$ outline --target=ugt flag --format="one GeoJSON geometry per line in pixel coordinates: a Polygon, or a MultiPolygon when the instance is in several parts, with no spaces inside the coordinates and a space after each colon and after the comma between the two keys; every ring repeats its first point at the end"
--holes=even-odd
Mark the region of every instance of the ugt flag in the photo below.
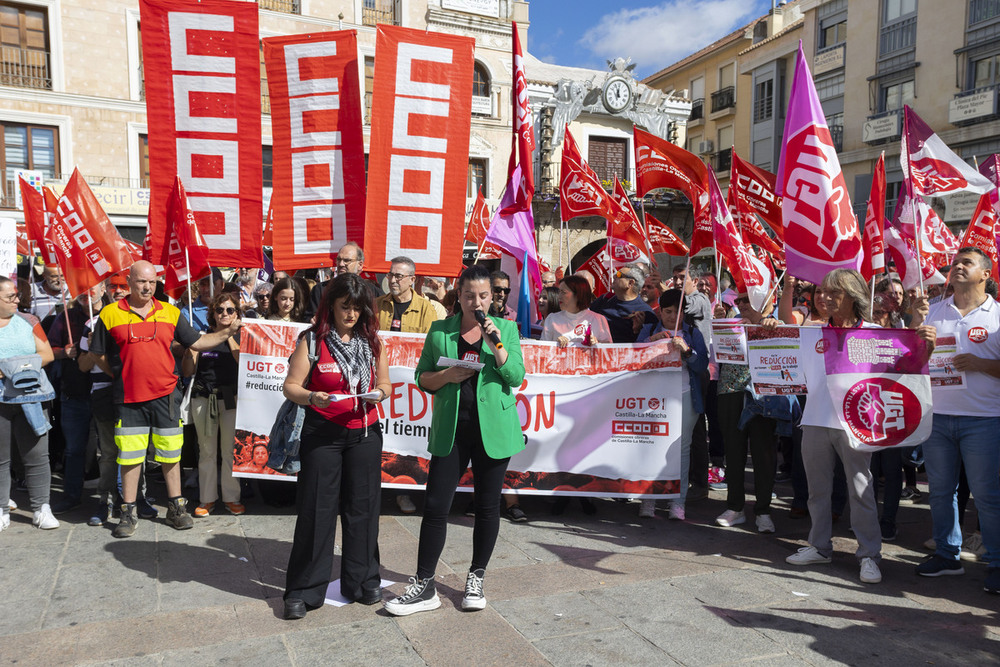
{"type": "Polygon", "coordinates": [[[819,284],[827,273],[835,268],[860,269],[862,257],[861,237],[857,220],[853,212],[846,185],[833,142],[813,83],[800,40],[786,119],[783,143],[776,180],[776,194],[783,197],[781,206],[785,238],[787,270],[791,275],[819,284]]]}
{"type": "Polygon", "coordinates": [[[864,451],[876,451],[887,448],[917,445],[927,439],[931,432],[933,412],[926,342],[914,331],[897,329],[855,328],[845,329],[825,327],[816,349],[823,355],[827,381],[837,416],[849,438],[852,448],[864,451]]]}

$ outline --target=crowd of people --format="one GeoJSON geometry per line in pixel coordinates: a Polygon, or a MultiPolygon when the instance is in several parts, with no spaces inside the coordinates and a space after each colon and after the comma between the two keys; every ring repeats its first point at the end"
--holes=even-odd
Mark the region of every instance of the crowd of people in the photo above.
{"type": "MultiPolygon", "coordinates": [[[[439,607],[434,577],[457,484],[471,464],[475,491],[466,513],[475,517],[471,562],[462,608],[473,611],[485,607],[484,579],[502,516],[516,523],[529,520],[514,491],[501,494],[509,458],[524,447],[513,396],[525,375],[508,274],[473,264],[453,283],[444,277],[420,276],[412,259],[397,256],[382,281],[364,271],[364,250],[351,241],[339,250],[334,279],[316,271],[276,272],[262,280],[256,269],[236,268],[229,279],[218,268],[175,301],[164,295],[153,265],[142,261],[74,299],[68,296],[58,266],[26,267],[18,281],[0,277],[0,372],[5,383],[0,413],[0,532],[10,524],[11,488],[26,491],[33,523],[41,529],[58,529],[60,516],[82,507],[96,488],[87,523],[109,526],[115,538],[128,538],[159,512],[148,492],[147,473],[161,475],[166,488],[166,524],[183,531],[220,507],[239,516],[254,489],[275,504],[296,504],[297,517],[285,591],[285,618],[296,619],[322,604],[331,576],[336,519],[342,521],[341,593],[367,605],[383,602],[377,545],[383,432],[375,407],[392,391],[381,330],[427,334],[415,381],[435,398],[429,440],[430,461],[415,574],[402,596],[384,602],[389,613],[404,615],[439,607]],[[303,411],[298,484],[274,489],[233,477],[240,329],[245,318],[310,324],[291,357],[283,394],[303,411]],[[482,368],[437,365],[440,357],[479,362],[482,368]],[[62,473],[62,494],[52,499],[52,470],[62,473]],[[190,513],[184,488],[197,488],[197,503],[190,513]]],[[[892,273],[871,287],[856,271],[834,270],[817,286],[786,276],[774,300],[757,311],[727,276],[680,264],[667,279],[647,263],[623,264],[613,274],[609,291],[596,297],[594,275],[543,273],[532,336],[562,347],[668,341],[680,354],[687,381],[681,384],[680,493],[664,507],[668,520],[686,520],[686,503],[707,498],[710,489],[726,491],[725,508],[714,522],[727,529],[747,522],[747,459],[751,462],[754,524],[760,534],[776,532],[772,509],[775,483],[792,483],[790,519],[810,519],[809,542],[786,560],[802,567],[831,561],[833,527],[849,506],[862,583],[879,583],[882,543],[898,538],[898,506],[922,500],[916,474],[924,469],[929,485],[929,557],[915,569],[919,576],[963,575],[963,559],[987,562],[986,591],[1000,593],[1000,318],[991,262],[981,251],[965,247],[955,257],[946,288],[907,291],[892,273]],[[795,325],[817,335],[822,327],[912,328],[932,348],[939,334],[955,335],[960,342],[954,365],[967,376],[968,391],[934,391],[933,435],[921,446],[868,453],[854,449],[835,415],[823,373],[808,370],[823,358],[803,345],[808,397],[762,397],[753,393],[748,366],[713,361],[711,321],[722,316],[765,327],[795,325]],[[969,498],[974,496],[979,525],[964,525],[969,498]]],[[[399,491],[394,500],[403,514],[417,513],[419,499],[399,491]]],[[[638,517],[655,518],[658,502],[646,498],[638,504],[638,517]]],[[[565,512],[568,499],[558,498],[551,511],[565,512]]],[[[264,468],[267,451],[249,463],[264,468]]],[[[584,498],[584,512],[597,512],[594,502],[584,498]]]]}

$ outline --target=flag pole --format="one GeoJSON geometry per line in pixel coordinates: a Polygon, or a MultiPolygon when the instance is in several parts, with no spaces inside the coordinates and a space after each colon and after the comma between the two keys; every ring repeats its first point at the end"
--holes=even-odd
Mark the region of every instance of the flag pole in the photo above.
{"type": "Polygon", "coordinates": [[[60,291],[61,300],[63,308],[63,313],[65,317],[66,324],[67,330],[67,338],[69,345],[73,345],[72,335],[67,302],[65,296],[65,291],[64,289],[60,291]]]}
{"type": "Polygon", "coordinates": [[[768,294],[763,303],[762,308],[766,306],[766,304],[770,302],[777,289],[778,285],[782,282],[784,276],[787,271],[787,267],[786,269],[782,271],[780,275],[777,276],[774,286],[770,290],[768,294]]]}
{"type": "Polygon", "coordinates": [[[874,271],[871,280],[870,312],[870,321],[873,321],[874,298],[875,292],[875,287],[876,277],[874,271]]]}
{"type": "MultiPolygon", "coordinates": [[[[686,294],[684,286],[681,287],[681,297],[679,302],[677,319],[675,323],[675,329],[673,334],[673,338],[677,336],[679,330],[683,312],[685,296],[686,294]]],[[[685,269],[685,283],[689,279],[689,275],[691,260],[691,256],[689,253],[685,269]]]]}
{"type": "MultiPolygon", "coordinates": [[[[192,288],[191,271],[189,257],[189,252],[186,245],[184,251],[187,274],[188,298],[189,324],[193,327],[193,303],[191,303],[192,293],[192,288]]],[[[211,273],[209,276],[210,283],[213,283],[211,273]]]]}

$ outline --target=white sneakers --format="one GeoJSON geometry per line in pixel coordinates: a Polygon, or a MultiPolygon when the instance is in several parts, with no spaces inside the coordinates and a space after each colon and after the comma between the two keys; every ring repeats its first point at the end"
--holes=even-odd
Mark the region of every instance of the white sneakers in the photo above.
{"type": "Polygon", "coordinates": [[[0,531],[2,531],[10,526],[10,514],[0,511],[0,531]]]}
{"type": "Polygon", "coordinates": [[[727,510],[716,519],[716,523],[721,526],[730,527],[745,523],[746,521],[745,513],[741,511],[727,510]]]}
{"type": "Polygon", "coordinates": [[[867,584],[876,584],[881,582],[882,576],[879,568],[875,560],[866,557],[862,559],[860,569],[860,581],[867,584]]]}
{"type": "Polygon", "coordinates": [[[686,517],[685,514],[685,507],[679,503],[675,502],[672,502],[669,507],[668,518],[674,520],[684,521],[686,517]]]}
{"type": "Polygon", "coordinates": [[[34,512],[32,524],[44,530],[51,530],[59,527],[59,522],[54,516],[50,508],[50,505],[46,503],[41,506],[40,510],[34,512]]]}
{"type": "Polygon", "coordinates": [[[639,518],[655,518],[655,507],[656,503],[655,499],[643,499],[641,502],[639,512],[638,514],[639,518]]]}
{"type": "Polygon", "coordinates": [[[758,515],[756,518],[756,526],[759,533],[775,533],[775,524],[769,515],[758,515]]]}
{"type": "Polygon", "coordinates": [[[808,546],[799,549],[796,553],[791,555],[786,558],[786,562],[795,565],[802,565],[823,564],[831,562],[831,558],[820,554],[816,548],[812,546],[808,546]]]}

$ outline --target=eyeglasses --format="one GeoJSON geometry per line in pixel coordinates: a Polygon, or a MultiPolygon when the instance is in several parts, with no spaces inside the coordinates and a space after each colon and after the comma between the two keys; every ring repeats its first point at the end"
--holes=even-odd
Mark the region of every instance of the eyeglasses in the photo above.
{"type": "Polygon", "coordinates": [[[615,278],[624,278],[626,279],[635,281],[635,278],[627,274],[620,270],[619,270],[615,272],[615,278]]]}
{"type": "Polygon", "coordinates": [[[224,308],[222,307],[218,307],[214,309],[216,315],[220,315],[225,314],[232,315],[236,313],[236,309],[233,307],[228,307],[224,308]]]}
{"type": "Polygon", "coordinates": [[[493,293],[497,294],[501,293],[507,295],[511,292],[511,288],[507,287],[508,288],[498,287],[493,287],[492,289],[493,293]]]}
{"type": "Polygon", "coordinates": [[[734,304],[738,305],[743,303],[747,304],[751,303],[747,297],[738,297],[734,299],[734,304]]]}
{"type": "Polygon", "coordinates": [[[336,265],[346,265],[354,263],[360,261],[355,258],[342,258],[338,256],[336,260],[336,265]]]}
{"type": "Polygon", "coordinates": [[[128,323],[128,343],[141,342],[146,342],[155,341],[157,330],[157,322],[153,320],[154,327],[153,336],[134,336],[132,329],[132,321],[128,323]]]}
{"type": "Polygon", "coordinates": [[[402,281],[407,278],[412,278],[416,274],[414,274],[389,273],[388,276],[389,280],[402,281]]]}
{"type": "Polygon", "coordinates": [[[9,303],[13,303],[19,301],[20,295],[16,291],[8,295],[0,295],[0,300],[9,303]]]}

